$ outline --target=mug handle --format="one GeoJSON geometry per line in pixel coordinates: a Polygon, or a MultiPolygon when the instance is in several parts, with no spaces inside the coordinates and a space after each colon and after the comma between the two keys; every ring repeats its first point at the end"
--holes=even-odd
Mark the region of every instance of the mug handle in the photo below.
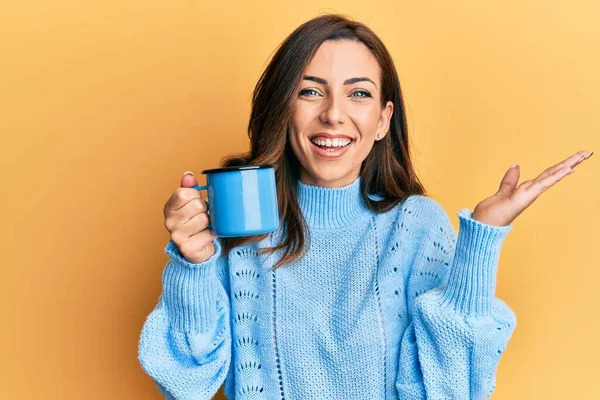
{"type": "MultiPolygon", "coordinates": [[[[203,190],[207,190],[208,188],[208,186],[204,185],[205,186],[201,186],[195,185],[197,186],[193,186],[193,188],[200,191],[203,190]]],[[[213,230],[209,222],[207,228],[213,230]]],[[[210,215],[210,210],[207,210],[207,214],[210,215]]],[[[208,197],[204,200],[208,203],[208,197]]]]}

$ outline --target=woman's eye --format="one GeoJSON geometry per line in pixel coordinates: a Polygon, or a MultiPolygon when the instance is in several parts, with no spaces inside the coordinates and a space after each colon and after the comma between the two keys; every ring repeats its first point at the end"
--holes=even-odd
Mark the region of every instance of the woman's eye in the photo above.
{"type": "Polygon", "coordinates": [[[300,92],[300,95],[304,95],[309,93],[310,92],[314,92],[312,93],[318,94],[316,90],[312,89],[305,89],[300,92]]]}
{"type": "MultiPolygon", "coordinates": [[[[356,97],[372,97],[372,96],[369,91],[363,90],[358,90],[354,92],[351,95],[360,94],[360,96],[353,96],[356,97]]],[[[317,95],[319,94],[316,90],[312,89],[305,89],[300,92],[300,95],[317,95]]]]}
{"type": "Polygon", "coordinates": [[[367,91],[362,90],[358,90],[353,93],[353,95],[359,93],[363,95],[359,96],[357,97],[372,97],[370,93],[367,91]]]}

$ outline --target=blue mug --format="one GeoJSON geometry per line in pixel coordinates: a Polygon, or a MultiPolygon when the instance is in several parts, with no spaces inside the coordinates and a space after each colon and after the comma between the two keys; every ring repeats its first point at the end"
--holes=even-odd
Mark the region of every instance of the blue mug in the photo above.
{"type": "Polygon", "coordinates": [[[192,186],[198,190],[208,190],[207,201],[209,205],[208,213],[210,218],[209,228],[219,237],[234,237],[255,235],[273,232],[279,227],[279,217],[275,175],[273,166],[267,164],[254,166],[250,165],[209,169],[201,172],[206,175],[206,186],[192,186]]]}

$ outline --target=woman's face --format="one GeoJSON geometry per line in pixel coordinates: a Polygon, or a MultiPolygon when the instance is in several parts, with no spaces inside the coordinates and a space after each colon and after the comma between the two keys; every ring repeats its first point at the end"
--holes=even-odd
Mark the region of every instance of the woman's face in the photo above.
{"type": "Polygon", "coordinates": [[[371,150],[375,141],[383,139],[388,130],[394,104],[390,101],[381,109],[380,89],[380,67],[375,57],[365,45],[359,42],[344,40],[342,41],[327,41],[322,44],[304,72],[303,79],[297,92],[297,97],[289,137],[291,147],[301,166],[300,179],[303,183],[326,187],[339,187],[349,185],[359,176],[361,165],[371,150]],[[378,132],[382,136],[377,138],[378,132]]]}

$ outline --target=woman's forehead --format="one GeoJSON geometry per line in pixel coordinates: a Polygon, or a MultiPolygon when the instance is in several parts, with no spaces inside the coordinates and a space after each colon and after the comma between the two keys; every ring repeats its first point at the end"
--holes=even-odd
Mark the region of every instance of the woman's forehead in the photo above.
{"type": "Polygon", "coordinates": [[[363,43],[354,41],[342,40],[344,41],[327,41],[322,44],[305,70],[304,75],[314,76],[324,78],[330,85],[343,84],[344,80],[356,77],[367,77],[371,79],[376,83],[379,79],[379,66],[375,57],[372,53],[363,43]]]}

